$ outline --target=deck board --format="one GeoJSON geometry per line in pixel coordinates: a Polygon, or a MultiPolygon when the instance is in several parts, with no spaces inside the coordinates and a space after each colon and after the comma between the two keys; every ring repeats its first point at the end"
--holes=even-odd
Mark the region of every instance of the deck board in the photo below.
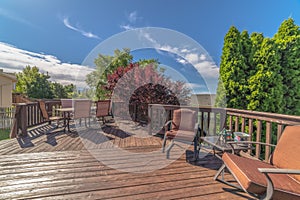
{"type": "MultiPolygon", "coordinates": [[[[24,140],[24,145],[33,144],[25,148],[20,146],[20,142],[16,139],[0,141],[0,199],[66,199],[249,199],[248,194],[236,192],[233,188],[213,180],[213,177],[222,162],[211,154],[196,162],[187,162],[193,153],[189,150],[178,159],[168,165],[147,173],[132,173],[125,171],[138,168],[141,160],[151,157],[156,158],[162,154],[160,150],[162,141],[160,137],[140,137],[127,135],[115,127],[104,127],[106,134],[111,138],[108,142],[92,134],[89,139],[93,141],[89,151],[93,151],[94,155],[84,148],[83,141],[78,135],[59,132],[53,132],[53,127],[47,125],[38,128],[29,133],[29,137],[24,140]],[[122,154],[112,149],[113,145],[117,145],[129,154],[122,154]],[[98,154],[102,156],[100,161],[95,158],[98,154]]],[[[157,165],[163,157],[149,163],[148,167],[157,165]]],[[[232,177],[226,174],[227,179],[232,177]]],[[[177,151],[172,152],[175,156],[177,151]]]]}

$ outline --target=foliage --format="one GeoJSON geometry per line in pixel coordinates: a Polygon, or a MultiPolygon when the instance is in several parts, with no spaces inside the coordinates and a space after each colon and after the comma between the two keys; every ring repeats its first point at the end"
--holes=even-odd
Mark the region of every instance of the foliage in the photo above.
{"type": "Polygon", "coordinates": [[[223,107],[227,105],[228,107],[237,108],[244,108],[246,99],[247,91],[247,80],[248,76],[246,72],[250,70],[249,59],[243,54],[250,55],[250,40],[247,32],[243,32],[242,35],[240,33],[233,25],[229,30],[224,39],[224,43],[221,60],[220,69],[219,83],[217,91],[216,106],[220,107],[221,106],[223,107]]]}
{"type": "Polygon", "coordinates": [[[0,140],[3,140],[11,138],[10,137],[10,129],[0,129],[0,140]]]}
{"type": "Polygon", "coordinates": [[[53,98],[53,93],[51,89],[50,82],[48,79],[51,77],[47,74],[40,73],[38,68],[35,65],[34,67],[26,66],[23,70],[23,71],[17,74],[17,78],[16,91],[21,93],[26,94],[31,98],[53,98]]]}
{"type": "Polygon", "coordinates": [[[256,74],[250,77],[249,84],[250,94],[248,97],[249,103],[247,108],[251,110],[272,112],[281,113],[282,111],[282,102],[283,94],[282,77],[280,73],[281,67],[279,64],[279,55],[277,51],[277,48],[272,39],[265,38],[257,55],[254,60],[257,64],[257,70],[256,74]]]}
{"type": "Polygon", "coordinates": [[[51,89],[53,93],[53,98],[71,98],[75,97],[76,91],[76,86],[72,84],[66,85],[65,86],[61,84],[56,82],[52,82],[51,85],[51,89]]]}
{"type": "Polygon", "coordinates": [[[72,84],[68,85],[63,85],[59,83],[49,81],[50,77],[47,73],[47,75],[40,73],[38,68],[35,65],[34,67],[26,66],[23,70],[23,71],[17,74],[17,78],[16,91],[27,95],[28,97],[33,98],[43,99],[44,98],[48,99],[57,98],[71,98],[75,95],[76,91],[76,86],[72,84]]]}
{"type": "MultiPolygon", "coordinates": [[[[120,101],[127,102],[131,105],[134,104],[139,105],[152,103],[163,104],[168,104],[177,105],[181,104],[186,103],[190,91],[185,87],[185,83],[180,81],[173,81],[166,77],[161,73],[159,71],[156,66],[156,63],[151,63],[146,66],[142,66],[138,63],[131,63],[125,67],[120,67],[116,69],[114,73],[108,75],[107,79],[108,81],[107,85],[102,86],[101,90],[106,90],[108,95],[107,98],[111,98],[113,96],[113,101],[120,101]]],[[[148,113],[147,112],[147,107],[139,106],[139,114],[144,115],[141,117],[146,117],[148,113]]]]}
{"type": "Polygon", "coordinates": [[[264,38],[263,33],[251,33],[250,39],[246,30],[239,34],[239,32],[235,27],[231,27],[225,36],[223,50],[221,60],[219,81],[217,91],[216,106],[225,106],[235,108],[256,110],[260,111],[281,113],[299,115],[300,113],[300,48],[300,33],[299,26],[295,25],[294,20],[290,18],[284,21],[280,26],[273,38],[264,38]]]}
{"type": "MultiPolygon", "coordinates": [[[[126,66],[130,63],[131,63],[133,58],[130,54],[130,49],[126,48],[125,48],[121,51],[118,49],[114,50],[114,56],[98,54],[98,58],[96,58],[94,62],[96,66],[96,70],[87,75],[86,80],[86,82],[93,92],[97,89],[95,88],[100,88],[107,83],[107,75],[111,73],[121,66],[126,66]]],[[[100,99],[104,98],[107,94],[106,95],[105,91],[97,90],[96,93],[97,98],[100,99]]]]}
{"type": "Polygon", "coordinates": [[[283,112],[287,114],[293,114],[300,115],[300,55],[300,33],[299,26],[295,24],[293,19],[289,18],[282,23],[279,28],[277,33],[275,34],[274,39],[278,47],[279,53],[281,58],[280,60],[280,64],[283,68],[280,72],[284,78],[283,81],[283,89],[284,93],[283,94],[284,97],[283,102],[283,108],[284,108],[283,112]]]}

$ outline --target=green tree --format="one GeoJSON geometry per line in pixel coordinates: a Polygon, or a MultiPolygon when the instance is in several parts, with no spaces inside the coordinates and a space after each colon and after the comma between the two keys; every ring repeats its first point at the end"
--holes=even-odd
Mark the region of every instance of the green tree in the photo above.
{"type": "Polygon", "coordinates": [[[53,83],[51,83],[51,89],[53,93],[53,98],[68,98],[67,92],[66,91],[63,85],[59,83],[55,82],[53,83]]]}
{"type": "Polygon", "coordinates": [[[248,62],[243,53],[247,52],[249,54],[249,43],[250,43],[248,34],[246,32],[241,36],[240,32],[233,26],[231,26],[224,39],[224,44],[221,58],[220,69],[219,83],[218,84],[216,102],[216,106],[221,107],[225,106],[233,108],[245,108],[245,104],[247,93],[246,86],[247,88],[247,81],[248,77],[245,71],[249,71],[249,67],[246,62],[248,62]]]}
{"type": "Polygon", "coordinates": [[[258,50],[254,58],[254,62],[257,63],[257,71],[249,80],[249,88],[251,93],[248,97],[249,103],[247,108],[251,110],[281,113],[282,109],[283,90],[282,81],[283,79],[280,73],[281,69],[279,62],[280,57],[278,53],[277,47],[272,39],[268,38],[265,38],[262,43],[260,50],[258,50]]]}
{"type": "Polygon", "coordinates": [[[104,97],[107,96],[106,91],[102,90],[96,90],[96,88],[100,88],[104,85],[107,84],[107,75],[114,72],[119,66],[126,66],[130,63],[131,63],[133,58],[131,54],[130,53],[130,49],[126,48],[125,47],[122,51],[118,49],[115,50],[113,56],[109,55],[105,55],[99,54],[97,58],[96,58],[94,62],[96,66],[96,70],[86,76],[86,82],[90,88],[90,89],[91,90],[86,92],[93,96],[95,91],[98,99],[106,98],[104,97]]]}
{"type": "Polygon", "coordinates": [[[16,92],[20,92],[21,93],[26,94],[31,98],[53,98],[53,93],[51,89],[51,83],[48,79],[51,77],[47,74],[40,73],[38,68],[35,65],[34,67],[26,66],[23,70],[23,71],[17,74],[17,79],[18,81],[16,85],[16,92]]]}
{"type": "Polygon", "coordinates": [[[106,82],[107,80],[106,78],[108,73],[112,73],[117,67],[122,66],[127,66],[131,61],[132,63],[132,55],[130,55],[130,49],[126,48],[125,48],[121,51],[118,49],[115,50],[113,56],[109,55],[105,55],[99,54],[97,58],[96,58],[94,62],[96,66],[96,70],[91,73],[87,75],[86,82],[89,86],[90,88],[94,89],[96,88],[99,81],[106,82]]]}
{"type": "Polygon", "coordinates": [[[257,71],[257,63],[255,61],[256,59],[254,58],[258,56],[258,53],[261,48],[262,43],[264,39],[264,37],[262,33],[261,33],[253,32],[250,37],[251,43],[251,51],[249,60],[251,67],[249,73],[249,75],[250,77],[254,75],[257,71]]]}
{"type": "Polygon", "coordinates": [[[300,54],[300,33],[299,26],[295,24],[293,19],[290,18],[284,21],[283,21],[274,37],[276,43],[278,47],[279,53],[281,57],[279,64],[283,67],[280,72],[283,77],[284,77],[283,82],[284,99],[283,100],[283,113],[288,114],[300,115],[300,54]]]}

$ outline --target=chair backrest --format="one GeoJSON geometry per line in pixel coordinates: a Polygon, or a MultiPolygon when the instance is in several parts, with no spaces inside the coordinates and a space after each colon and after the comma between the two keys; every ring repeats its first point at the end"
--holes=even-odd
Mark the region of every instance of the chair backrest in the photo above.
{"type": "Polygon", "coordinates": [[[46,109],[46,105],[44,101],[43,100],[39,100],[41,101],[38,101],[40,110],[41,110],[42,116],[44,119],[49,120],[49,116],[47,110],[46,109]]]}
{"type": "Polygon", "coordinates": [[[96,104],[96,117],[101,117],[108,116],[110,115],[111,101],[112,100],[98,100],[96,104]]]}
{"type": "Polygon", "coordinates": [[[62,108],[72,108],[73,104],[72,105],[73,99],[61,99],[61,104],[62,108]]]}
{"type": "MultiPolygon", "coordinates": [[[[272,156],[272,160],[271,161],[273,165],[279,168],[294,169],[300,169],[300,158],[299,154],[300,150],[300,126],[287,126],[284,130],[276,146],[272,156]]],[[[291,175],[299,181],[300,181],[300,175],[291,175]]]]}
{"type": "Polygon", "coordinates": [[[195,126],[196,122],[196,116],[197,112],[189,109],[182,109],[184,108],[180,109],[174,110],[173,114],[172,125],[172,129],[175,130],[181,130],[194,131],[195,126]]]}
{"type": "Polygon", "coordinates": [[[91,109],[92,101],[90,100],[83,99],[85,100],[77,99],[79,100],[74,100],[73,102],[74,106],[73,104],[74,110],[74,119],[82,118],[86,118],[90,117],[91,111],[91,109]]]}

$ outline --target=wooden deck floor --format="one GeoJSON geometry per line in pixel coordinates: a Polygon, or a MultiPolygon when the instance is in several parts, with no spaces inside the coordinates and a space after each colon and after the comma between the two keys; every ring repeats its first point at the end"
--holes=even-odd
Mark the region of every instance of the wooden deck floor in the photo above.
{"type": "MultiPolygon", "coordinates": [[[[103,129],[110,138],[109,144],[118,146],[133,153],[124,156],[117,153],[106,142],[98,143],[97,149],[101,150],[99,154],[104,155],[104,160],[97,159],[84,146],[81,138],[74,134],[66,134],[62,132],[53,133],[53,127],[48,125],[29,131],[29,138],[0,141],[0,199],[249,199],[248,195],[212,179],[222,162],[210,154],[196,162],[187,162],[192,154],[189,150],[178,159],[170,164],[159,169],[143,173],[132,173],[127,171],[134,171],[143,158],[133,159],[135,153],[145,152],[144,158],[148,158],[147,152],[158,152],[161,146],[161,137],[137,137],[127,134],[116,127],[107,127],[103,129]]],[[[156,164],[153,162],[149,162],[149,166],[156,164]]],[[[226,175],[229,179],[231,175],[226,175]]]]}

